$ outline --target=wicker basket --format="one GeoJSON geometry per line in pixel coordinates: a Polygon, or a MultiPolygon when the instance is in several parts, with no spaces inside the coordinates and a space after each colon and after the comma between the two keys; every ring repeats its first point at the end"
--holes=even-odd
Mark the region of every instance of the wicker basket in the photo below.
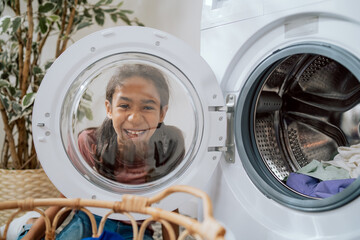
{"type": "MultiPolygon", "coordinates": [[[[12,170],[0,169],[0,201],[25,199],[30,197],[33,198],[46,198],[59,197],[60,193],[58,191],[48,178],[43,169],[19,170],[12,170]]],[[[6,221],[9,217],[15,210],[4,210],[0,212],[0,226],[6,223],[6,221]]]]}
{"type": "MultiPolygon", "coordinates": [[[[89,199],[83,199],[79,198],[75,199],[56,198],[16,200],[6,201],[0,202],[0,209],[18,209],[18,213],[24,211],[35,210],[43,215],[45,226],[45,232],[43,232],[46,240],[54,240],[56,227],[64,213],[68,212],[74,209],[80,210],[87,214],[90,220],[91,224],[92,237],[97,238],[102,234],[107,220],[110,215],[115,213],[127,216],[131,223],[134,240],[142,240],[148,225],[154,222],[160,223],[165,229],[170,240],[200,239],[217,240],[223,240],[226,232],[225,228],[213,217],[213,209],[211,200],[206,193],[198,189],[189,186],[179,185],[177,186],[172,186],[151,197],[147,197],[127,194],[122,195],[122,201],[108,201],[89,199]],[[202,201],[202,211],[201,221],[182,215],[178,212],[174,211],[170,212],[152,205],[154,205],[174,193],[183,193],[192,195],[202,201]],[[102,218],[98,226],[93,214],[89,211],[89,207],[106,209],[109,211],[102,218]],[[52,206],[59,210],[57,212],[53,209],[51,219],[43,212],[37,209],[41,206],[52,206]],[[132,214],[139,213],[149,216],[139,226],[132,214]],[[182,230],[177,237],[175,228],[179,226],[182,230]]],[[[8,219],[8,221],[2,237],[0,234],[0,240],[5,240],[10,223],[15,215],[8,219]]]]}

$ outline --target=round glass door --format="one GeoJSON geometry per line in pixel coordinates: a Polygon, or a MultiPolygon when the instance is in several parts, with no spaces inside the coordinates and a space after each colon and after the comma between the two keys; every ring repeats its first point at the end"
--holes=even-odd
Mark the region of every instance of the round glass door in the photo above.
{"type": "MultiPolygon", "coordinates": [[[[223,146],[225,141],[226,113],[212,111],[217,107],[225,105],[220,87],[212,71],[205,61],[185,43],[170,35],[151,28],[139,27],[117,27],[94,33],[78,41],[67,49],[54,63],[45,76],[36,97],[33,116],[34,141],[42,166],[52,182],[66,197],[87,198],[110,200],[121,200],[122,194],[131,193],[146,196],[152,196],[167,187],[176,184],[201,188],[205,186],[216,166],[221,153],[208,151],[212,147],[223,146]]],[[[159,203],[159,207],[172,211],[190,197],[184,194],[176,197],[170,197],[159,203]]]]}
{"type": "Polygon", "coordinates": [[[199,124],[201,106],[197,94],[185,75],[180,72],[176,67],[161,59],[147,54],[135,53],[122,53],[105,57],[92,64],[81,73],[70,86],[63,103],[61,114],[61,136],[64,147],[71,162],[76,169],[91,182],[105,189],[120,192],[161,186],[161,183],[168,182],[182,174],[190,166],[196,152],[197,142],[201,140],[202,133],[199,124]]]}

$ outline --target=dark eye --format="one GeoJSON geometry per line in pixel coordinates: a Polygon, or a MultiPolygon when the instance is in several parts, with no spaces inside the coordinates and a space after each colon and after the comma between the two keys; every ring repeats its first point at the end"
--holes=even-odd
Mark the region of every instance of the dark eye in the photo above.
{"type": "Polygon", "coordinates": [[[150,106],[144,106],[144,110],[154,110],[154,107],[150,106]]]}
{"type": "Polygon", "coordinates": [[[121,104],[117,107],[124,109],[128,109],[131,107],[127,104],[121,104]]]}

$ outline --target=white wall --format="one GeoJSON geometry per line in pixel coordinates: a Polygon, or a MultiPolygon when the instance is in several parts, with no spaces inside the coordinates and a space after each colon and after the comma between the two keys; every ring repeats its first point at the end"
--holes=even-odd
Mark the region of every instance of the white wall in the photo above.
{"type": "MultiPolygon", "coordinates": [[[[202,0],[125,0],[122,8],[131,10],[135,13],[131,16],[135,16],[148,27],[156,28],[174,35],[190,44],[193,48],[199,51],[200,45],[200,26],[202,6],[202,0]]],[[[102,28],[95,26],[80,32],[74,39],[78,39],[88,34],[102,28]]],[[[108,18],[104,27],[109,27],[114,26],[114,23],[108,18]]],[[[119,2],[118,0],[113,2],[119,2]]]]}

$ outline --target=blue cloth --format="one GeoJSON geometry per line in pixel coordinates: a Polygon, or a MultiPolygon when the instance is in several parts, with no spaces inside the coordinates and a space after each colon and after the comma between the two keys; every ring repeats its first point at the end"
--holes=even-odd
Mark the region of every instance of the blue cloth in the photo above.
{"type": "Polygon", "coordinates": [[[87,238],[82,239],[84,240],[124,240],[124,238],[120,235],[116,233],[105,231],[104,230],[100,237],[96,238],[91,237],[87,238]]]}
{"type": "Polygon", "coordinates": [[[288,186],[296,191],[305,195],[320,198],[326,198],[334,195],[340,192],[347,187],[357,179],[353,178],[349,179],[334,180],[330,180],[322,181],[316,178],[302,174],[296,173],[290,173],[290,174],[286,182],[288,186]]]}
{"type": "MultiPolygon", "coordinates": [[[[80,240],[84,238],[92,237],[92,231],[90,219],[88,217],[85,213],[81,211],[77,211],[72,219],[56,237],[56,240],[80,240]]],[[[120,234],[124,240],[133,240],[133,231],[132,226],[121,222],[116,220],[107,219],[104,226],[104,231],[113,232],[120,234]]],[[[26,225],[26,229],[24,225],[24,230],[19,234],[18,240],[22,239],[26,234],[30,228],[29,225],[26,225]]],[[[147,229],[144,235],[144,240],[153,240],[151,231],[147,229]]],[[[97,224],[98,226],[101,220],[101,217],[94,214],[94,215],[97,224]]]]}
{"type": "Polygon", "coordinates": [[[32,225],[33,224],[25,224],[24,226],[23,224],[22,230],[19,235],[17,239],[19,240],[23,238],[28,232],[30,229],[32,225]]]}

